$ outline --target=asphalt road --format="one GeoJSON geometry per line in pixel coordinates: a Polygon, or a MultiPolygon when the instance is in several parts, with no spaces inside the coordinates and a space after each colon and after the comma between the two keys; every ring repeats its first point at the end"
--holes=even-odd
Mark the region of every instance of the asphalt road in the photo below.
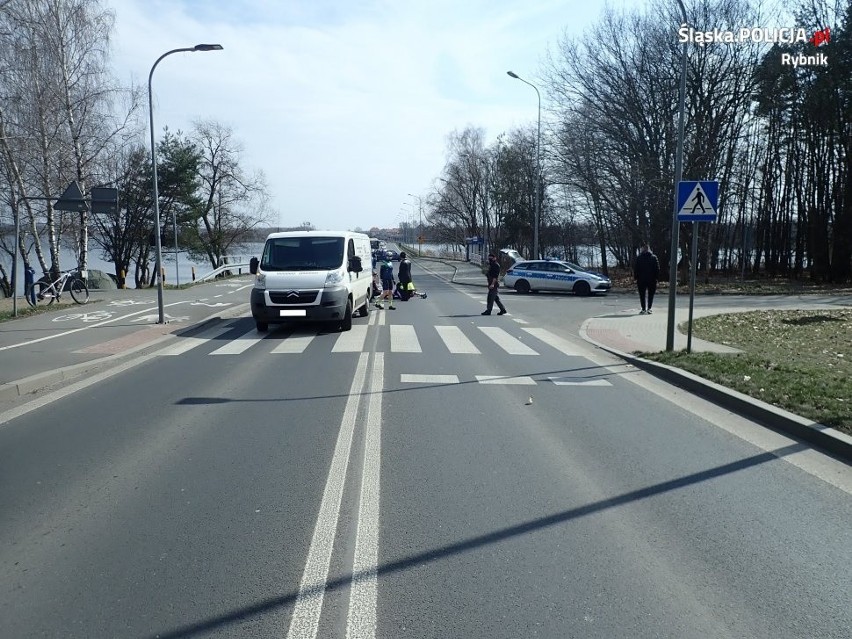
{"type": "MultiPolygon", "coordinates": [[[[126,371],[98,374],[19,406],[0,428],[0,637],[35,637],[847,637],[852,624],[851,478],[848,466],[650,378],[587,345],[547,310],[556,297],[505,298],[511,315],[481,317],[485,291],[452,286],[415,268],[415,281],[430,295],[355,320],[352,332],[341,334],[313,326],[283,327],[258,336],[250,318],[238,316],[142,351],[126,371]]],[[[619,301],[615,297],[572,300],[570,313],[582,314],[619,301]]]]}

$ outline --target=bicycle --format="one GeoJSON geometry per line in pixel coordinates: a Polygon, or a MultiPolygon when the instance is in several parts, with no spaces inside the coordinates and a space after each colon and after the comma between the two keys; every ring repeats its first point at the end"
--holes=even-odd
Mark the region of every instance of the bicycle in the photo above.
{"type": "Polygon", "coordinates": [[[59,277],[53,282],[49,281],[46,276],[30,285],[25,292],[27,303],[34,308],[41,304],[51,305],[55,301],[60,300],[62,292],[66,289],[66,285],[70,280],[67,289],[75,303],[82,305],[89,300],[89,292],[87,286],[77,275],[77,269],[66,270],[62,271],[59,277]]]}

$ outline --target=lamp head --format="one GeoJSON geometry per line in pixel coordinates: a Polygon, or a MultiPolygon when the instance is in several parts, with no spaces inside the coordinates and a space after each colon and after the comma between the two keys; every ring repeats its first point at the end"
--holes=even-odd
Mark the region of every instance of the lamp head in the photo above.
{"type": "Polygon", "coordinates": [[[222,45],[218,44],[198,44],[193,47],[193,51],[206,51],[221,50],[223,49],[222,45]]]}
{"type": "Polygon", "coordinates": [[[520,79],[519,76],[512,71],[510,70],[511,71],[507,71],[507,75],[508,75],[513,78],[518,79],[520,79]]]}

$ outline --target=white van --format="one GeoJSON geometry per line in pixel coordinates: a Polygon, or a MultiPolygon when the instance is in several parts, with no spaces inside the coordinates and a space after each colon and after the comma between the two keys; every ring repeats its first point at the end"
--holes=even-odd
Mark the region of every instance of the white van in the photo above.
{"type": "Polygon", "coordinates": [[[250,271],[256,276],[251,295],[251,311],[259,333],[268,330],[268,324],[298,321],[324,321],[337,323],[343,331],[351,330],[353,314],[368,317],[372,287],[371,252],[369,237],[363,233],[319,231],[296,231],[270,234],[267,238],[260,261],[252,257],[250,271]]]}

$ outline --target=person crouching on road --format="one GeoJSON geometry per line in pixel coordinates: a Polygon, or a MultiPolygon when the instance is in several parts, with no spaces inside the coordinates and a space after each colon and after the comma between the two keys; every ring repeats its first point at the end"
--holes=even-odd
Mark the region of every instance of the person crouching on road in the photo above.
{"type": "Polygon", "coordinates": [[[648,243],[643,243],[641,247],[640,253],[634,264],[634,274],[637,284],[640,299],[641,309],[640,314],[648,314],[652,313],[652,308],[659,272],[659,264],[657,256],[650,249],[648,243]],[[647,305],[646,302],[646,293],[647,295],[647,305]]]}
{"type": "Polygon", "coordinates": [[[378,309],[383,309],[382,300],[387,299],[390,301],[388,309],[395,310],[393,294],[394,284],[393,266],[389,258],[384,257],[380,267],[379,274],[382,287],[382,292],[375,305],[378,309]]]}
{"type": "Polygon", "coordinates": [[[505,308],[501,301],[498,293],[499,283],[500,267],[495,254],[491,253],[488,257],[489,265],[487,274],[488,280],[488,290],[486,310],[481,315],[491,315],[493,305],[496,303],[499,309],[498,315],[503,315],[507,313],[505,308]]]}

